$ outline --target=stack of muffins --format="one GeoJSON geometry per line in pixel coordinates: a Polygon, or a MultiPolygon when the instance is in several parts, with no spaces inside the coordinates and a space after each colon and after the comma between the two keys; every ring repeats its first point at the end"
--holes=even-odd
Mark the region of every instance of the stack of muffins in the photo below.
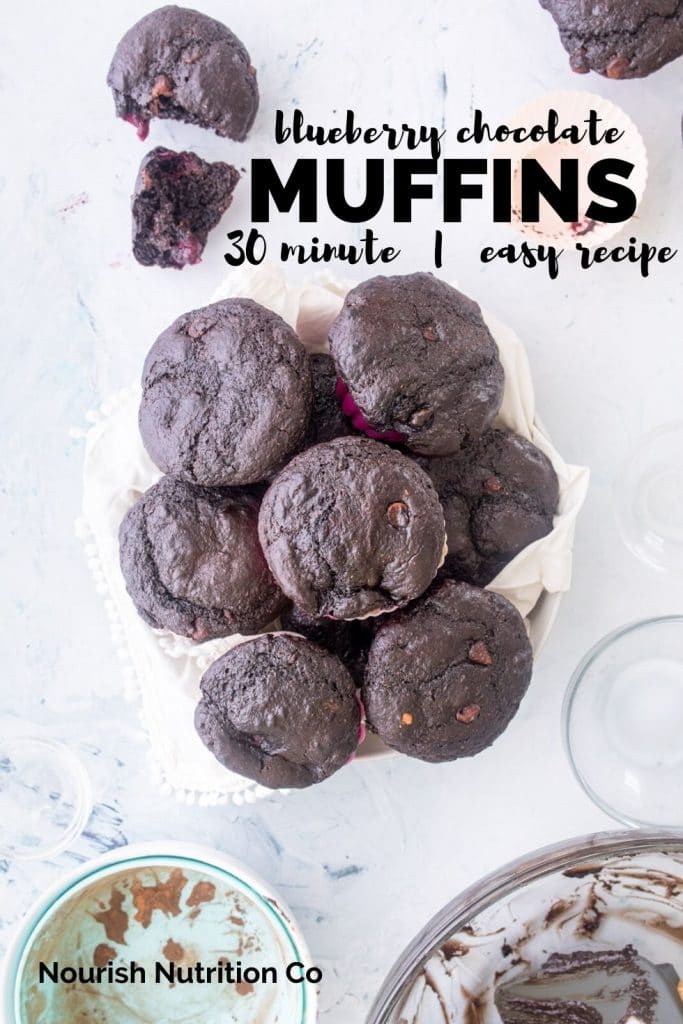
{"type": "Polygon", "coordinates": [[[204,673],[195,721],[200,738],[224,766],[272,788],[309,786],[328,777],[352,758],[367,726],[393,749],[433,763],[477,754],[503,732],[516,712],[530,682],[533,657],[522,618],[509,601],[483,588],[520,550],[551,531],[558,500],[558,482],[550,461],[527,439],[492,426],[503,396],[504,377],[496,346],[475,303],[431,274],[371,278],[351,291],[330,331],[330,354],[310,355],[283,319],[249,299],[229,299],[183,315],[158,337],[145,361],[139,423],[144,445],[164,475],[127,514],[120,528],[121,566],[129,594],[146,623],[195,640],[240,635],[240,641],[204,673]]]}

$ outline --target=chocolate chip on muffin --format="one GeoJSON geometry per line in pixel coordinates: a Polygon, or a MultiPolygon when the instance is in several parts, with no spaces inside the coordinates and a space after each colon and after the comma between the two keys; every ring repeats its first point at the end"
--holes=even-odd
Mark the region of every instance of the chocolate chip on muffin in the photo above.
{"type": "Polygon", "coordinates": [[[271,788],[303,788],[326,779],[350,760],[359,742],[361,719],[354,681],[340,660],[328,651],[304,638],[285,634],[267,634],[239,645],[217,660],[201,679],[202,696],[195,714],[196,729],[204,744],[225,767],[271,788]]]}
{"type": "Polygon", "coordinates": [[[331,352],[341,378],[340,393],[344,409],[354,426],[374,438],[403,443],[415,452],[427,455],[449,455],[480,435],[492,422],[502,402],[504,376],[497,349],[477,304],[431,274],[417,273],[405,276],[372,278],[352,289],[330,331],[331,352]]]}
{"type": "Polygon", "coordinates": [[[444,511],[448,550],[440,575],[484,586],[490,582],[512,558],[530,544],[548,534],[552,529],[559,498],[558,479],[550,461],[533,443],[510,431],[493,428],[457,456],[417,460],[435,484],[444,511]]]}
{"type": "Polygon", "coordinates": [[[173,477],[163,477],[129,510],[120,527],[120,563],[127,589],[141,617],[152,627],[169,630],[197,641],[239,633],[252,633],[271,623],[283,607],[284,599],[268,568],[257,535],[258,500],[244,489],[205,489],[173,477]]]}
{"type": "Polygon", "coordinates": [[[300,634],[328,650],[339,658],[350,672],[358,684],[362,681],[369,649],[373,635],[373,624],[377,619],[357,620],[343,620],[315,617],[294,606],[290,605],[282,614],[280,619],[283,629],[300,634]]]}
{"type": "Polygon", "coordinates": [[[146,266],[182,268],[200,261],[210,230],[215,227],[232,202],[233,192],[240,177],[235,168],[224,162],[208,163],[192,152],[175,152],[158,146],[144,157],[139,171],[132,203],[133,235],[133,253],[138,262],[146,266]]]}
{"type": "Polygon", "coordinates": [[[443,513],[430,478],[417,464],[400,453],[366,438],[348,437],[320,444],[296,456],[276,478],[264,497],[259,517],[259,534],[271,570],[288,597],[310,615],[354,619],[394,610],[419,596],[432,581],[444,555],[445,535],[443,513]]]}
{"type": "Polygon", "coordinates": [[[587,73],[592,70],[612,79],[645,77],[683,54],[683,0],[577,0],[540,0],[541,6],[551,14],[557,24],[562,42],[569,55],[571,68],[578,73],[587,73]]]}
{"type": "Polygon", "coordinates": [[[143,390],[139,421],[143,442],[155,464],[163,471],[206,486],[230,486],[251,484],[267,478],[299,447],[309,422],[312,398],[311,374],[307,353],[291,328],[277,315],[249,299],[228,299],[180,316],[154,343],[143,368],[143,390]]]}
{"type": "Polygon", "coordinates": [[[239,39],[222,23],[195,10],[170,5],[158,9],[146,15],[129,29],[118,44],[108,72],[107,83],[113,92],[117,116],[134,125],[141,140],[147,138],[151,118],[171,118],[213,130],[220,136],[240,141],[245,139],[255,119],[259,101],[256,73],[246,49],[239,39]]]}
{"type": "Polygon", "coordinates": [[[532,652],[522,619],[516,609],[503,597],[467,584],[446,580],[439,583],[411,607],[383,621],[377,631],[369,653],[362,693],[368,725],[389,747],[429,762],[440,762],[475,755],[490,745],[509,726],[530,683],[533,663],[532,652]]]}

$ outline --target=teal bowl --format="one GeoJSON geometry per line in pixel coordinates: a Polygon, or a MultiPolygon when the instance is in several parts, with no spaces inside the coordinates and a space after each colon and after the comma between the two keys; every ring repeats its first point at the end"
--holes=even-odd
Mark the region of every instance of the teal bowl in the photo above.
{"type": "Polygon", "coordinates": [[[313,965],[304,939],[292,916],[277,895],[248,868],[222,854],[190,844],[156,843],[124,847],[82,866],[43,895],[27,915],[11,944],[0,974],[0,1004],[6,1024],[54,1024],[58,1021],[92,1020],[100,1024],[175,1024],[233,1024],[272,1024],[285,1020],[290,1024],[314,1024],[319,974],[313,965]]]}

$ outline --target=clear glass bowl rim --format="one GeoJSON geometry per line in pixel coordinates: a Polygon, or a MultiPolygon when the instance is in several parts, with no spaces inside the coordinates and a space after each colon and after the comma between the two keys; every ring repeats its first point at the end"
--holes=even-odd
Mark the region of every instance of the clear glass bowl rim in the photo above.
{"type": "Polygon", "coordinates": [[[620,538],[628,550],[644,565],[660,573],[675,573],[677,569],[661,561],[644,547],[630,532],[624,496],[624,477],[628,475],[634,460],[638,455],[645,453],[662,439],[683,434],[683,419],[675,419],[664,423],[637,438],[627,455],[621,462],[612,484],[612,497],[614,514],[620,538]]]}
{"type": "Polygon", "coordinates": [[[91,781],[84,764],[76,752],[67,744],[58,739],[47,736],[22,733],[8,737],[5,744],[7,748],[25,748],[38,753],[48,751],[57,761],[65,779],[72,784],[74,809],[69,823],[53,841],[40,846],[33,850],[23,850],[9,849],[0,841],[0,855],[17,862],[29,862],[39,860],[48,860],[67,850],[84,831],[93,809],[93,795],[91,781]]]}
{"type": "Polygon", "coordinates": [[[519,889],[548,875],[575,865],[592,861],[599,857],[621,856],[660,851],[683,853],[683,829],[659,829],[596,833],[550,845],[513,861],[470,886],[438,912],[401,954],[389,972],[366,1018],[366,1024],[388,1024],[391,1014],[427,959],[449,936],[463,928],[470,920],[499,900],[519,889]]]}
{"type": "Polygon", "coordinates": [[[562,711],[562,733],[566,755],[575,778],[591,801],[601,810],[616,821],[632,828],[664,829],[671,832],[679,826],[667,826],[661,822],[632,818],[620,812],[617,808],[603,800],[591,786],[580,770],[574,757],[570,735],[570,726],[574,701],[587,672],[597,659],[616,642],[627,635],[652,626],[668,623],[677,623],[683,627],[683,615],[673,614],[652,617],[631,622],[612,631],[599,640],[583,657],[572,674],[565,695],[562,711]]]}

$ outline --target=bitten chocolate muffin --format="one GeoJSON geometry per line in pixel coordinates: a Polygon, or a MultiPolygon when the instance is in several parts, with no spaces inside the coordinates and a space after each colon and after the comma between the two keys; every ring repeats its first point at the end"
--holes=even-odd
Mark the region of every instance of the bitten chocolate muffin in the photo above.
{"type": "Polygon", "coordinates": [[[348,437],[318,445],[296,456],[274,480],[263,500],[259,517],[259,535],[271,570],[286,594],[302,609],[312,615],[354,619],[392,610],[419,596],[432,581],[443,556],[445,539],[443,512],[428,476],[417,464],[400,453],[368,439],[348,437]]]}
{"type": "Polygon", "coordinates": [[[416,604],[381,623],[370,649],[362,692],[368,726],[391,748],[429,762],[442,762],[476,754],[490,745],[506,728],[514,716],[531,680],[532,652],[521,615],[505,598],[467,584],[445,580],[436,585],[416,604]]]}
{"type": "Polygon", "coordinates": [[[358,746],[360,731],[360,710],[354,680],[337,657],[306,639],[285,634],[267,634],[235,647],[212,665],[201,679],[202,696],[195,714],[196,729],[204,744],[225,767],[271,788],[303,788],[322,781],[348,762],[358,746]]]}
{"type": "Polygon", "coordinates": [[[245,139],[254,121],[259,101],[256,73],[246,49],[239,39],[222,23],[195,10],[171,5],[162,7],[145,16],[129,29],[118,44],[108,72],[107,83],[113,92],[117,116],[134,125],[140,139],[146,139],[151,118],[171,118],[211,129],[221,136],[240,141],[245,139]]]}
{"type": "Polygon", "coordinates": [[[443,509],[446,522],[448,552],[440,575],[484,586],[490,582],[516,554],[551,531],[559,499],[558,479],[550,461],[533,443],[511,431],[491,429],[457,456],[418,460],[435,484],[443,509]]]}
{"type": "Polygon", "coordinates": [[[318,644],[337,656],[348,669],[358,684],[362,681],[369,649],[373,636],[373,625],[377,620],[373,619],[361,620],[342,620],[314,617],[291,604],[281,615],[280,619],[283,629],[297,633],[318,644]]]}
{"type": "Polygon", "coordinates": [[[139,171],[132,203],[133,235],[133,253],[138,262],[146,266],[182,268],[200,261],[210,230],[215,227],[232,202],[233,192],[241,175],[232,166],[222,162],[208,163],[192,152],[175,152],[158,146],[144,157],[139,171]]]}
{"type": "Polygon", "coordinates": [[[457,451],[468,441],[477,438],[492,422],[502,402],[504,375],[495,343],[476,303],[427,272],[401,276],[372,278],[352,289],[330,331],[331,352],[344,385],[339,386],[344,409],[355,427],[375,438],[404,443],[412,450],[425,455],[446,455],[457,451]]]}
{"type": "Polygon", "coordinates": [[[120,527],[120,563],[127,589],[141,617],[152,627],[167,629],[198,641],[239,633],[252,633],[271,623],[283,606],[284,598],[268,569],[257,536],[258,500],[246,491],[238,489],[205,489],[172,477],[162,477],[127,513],[120,527]]]}
{"type": "Polygon", "coordinates": [[[301,443],[309,422],[312,398],[311,376],[307,352],[290,327],[277,315],[249,299],[229,299],[182,315],[156,340],[145,361],[142,381],[143,391],[139,419],[141,437],[152,459],[163,471],[206,486],[253,484],[270,476],[301,443]]]}
{"type": "Polygon", "coordinates": [[[592,70],[613,79],[645,77],[683,54],[683,0],[540,0],[541,6],[551,13],[558,27],[562,42],[569,55],[571,68],[578,73],[586,73],[592,70]]]}
{"type": "Polygon", "coordinates": [[[337,377],[336,368],[332,357],[324,353],[314,353],[310,357],[313,385],[313,404],[310,422],[302,447],[310,447],[316,444],[329,441],[337,437],[348,436],[353,433],[349,420],[343,413],[336,391],[337,377]]]}

